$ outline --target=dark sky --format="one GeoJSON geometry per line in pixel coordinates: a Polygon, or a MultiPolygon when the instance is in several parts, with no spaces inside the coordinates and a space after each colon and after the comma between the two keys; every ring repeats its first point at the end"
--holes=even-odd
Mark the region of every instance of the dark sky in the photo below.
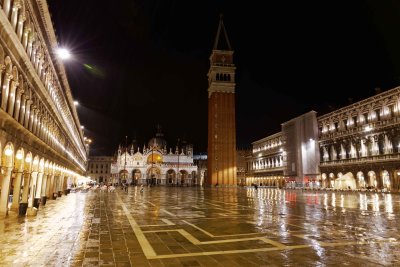
{"type": "Polygon", "coordinates": [[[235,55],[234,59],[237,69],[236,107],[237,119],[237,144],[242,147],[280,130],[280,124],[307,111],[314,110],[320,115],[332,110],[373,95],[377,86],[383,91],[398,86],[400,79],[400,1],[381,0],[369,1],[263,1],[263,8],[260,1],[196,0],[192,1],[154,0],[115,0],[111,1],[77,0],[48,0],[59,44],[70,48],[75,59],[65,63],[73,95],[81,104],[78,108],[78,113],[86,135],[94,140],[91,149],[91,155],[111,155],[127,135],[130,142],[135,135],[141,145],[154,135],[156,123],[161,125],[169,145],[175,146],[178,137],[194,144],[195,153],[207,151],[207,74],[211,52],[218,25],[219,13],[224,13],[224,21],[235,55]]]}

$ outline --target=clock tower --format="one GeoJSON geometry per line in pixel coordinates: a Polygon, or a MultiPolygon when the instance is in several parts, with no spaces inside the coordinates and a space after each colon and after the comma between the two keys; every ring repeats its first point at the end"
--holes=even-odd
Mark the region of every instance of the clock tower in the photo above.
{"type": "Polygon", "coordinates": [[[233,62],[233,53],[223,21],[223,18],[221,14],[216,37],[210,58],[210,68],[208,74],[208,154],[208,173],[206,183],[210,185],[237,185],[236,160],[236,133],[235,110],[235,66],[233,62]]]}

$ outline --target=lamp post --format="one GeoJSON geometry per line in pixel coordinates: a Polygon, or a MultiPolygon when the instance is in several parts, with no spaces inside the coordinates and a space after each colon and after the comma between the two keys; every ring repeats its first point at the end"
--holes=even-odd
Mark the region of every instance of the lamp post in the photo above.
{"type": "Polygon", "coordinates": [[[179,143],[180,139],[178,138],[177,146],[178,152],[178,158],[177,173],[177,187],[179,184],[180,173],[179,170],[179,158],[180,154],[179,151],[180,151],[179,147],[179,143]]]}

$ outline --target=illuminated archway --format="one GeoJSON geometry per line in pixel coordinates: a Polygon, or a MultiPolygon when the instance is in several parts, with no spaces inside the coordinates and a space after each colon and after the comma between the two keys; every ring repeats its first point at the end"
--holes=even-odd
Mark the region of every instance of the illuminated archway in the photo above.
{"type": "Polygon", "coordinates": [[[176,179],[176,172],[172,169],[168,170],[166,173],[166,177],[167,183],[171,185],[171,184],[175,184],[176,182],[175,183],[176,179]]]}
{"type": "Polygon", "coordinates": [[[377,186],[376,173],[374,171],[370,171],[368,172],[369,182],[369,186],[376,188],[377,188],[377,186]]]}
{"type": "Polygon", "coordinates": [[[135,185],[137,185],[139,180],[141,179],[141,171],[138,169],[134,169],[132,172],[132,183],[135,185]]]}
{"type": "Polygon", "coordinates": [[[383,170],[381,176],[382,174],[382,178],[383,188],[387,188],[385,189],[390,190],[391,187],[390,178],[389,172],[387,170],[383,170]]]}
{"type": "Polygon", "coordinates": [[[180,183],[183,185],[188,178],[188,172],[185,170],[181,170],[180,173],[180,183]]]}
{"type": "Polygon", "coordinates": [[[359,188],[365,188],[366,186],[365,178],[363,172],[359,171],[357,174],[357,180],[359,188]]]}
{"type": "Polygon", "coordinates": [[[162,181],[160,181],[161,176],[161,172],[159,168],[157,167],[152,167],[147,170],[147,175],[146,180],[147,184],[153,185],[158,184],[162,181]]]}

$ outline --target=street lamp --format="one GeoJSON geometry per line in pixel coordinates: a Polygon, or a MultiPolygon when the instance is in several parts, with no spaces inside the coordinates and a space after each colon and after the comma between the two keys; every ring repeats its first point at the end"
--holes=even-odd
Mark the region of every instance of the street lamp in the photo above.
{"type": "Polygon", "coordinates": [[[78,106],[79,104],[79,102],[75,100],[74,102],[73,102],[75,106],[78,106]]]}
{"type": "Polygon", "coordinates": [[[71,58],[71,55],[70,51],[65,48],[58,48],[56,51],[57,54],[59,58],[63,60],[67,60],[71,58]]]}

